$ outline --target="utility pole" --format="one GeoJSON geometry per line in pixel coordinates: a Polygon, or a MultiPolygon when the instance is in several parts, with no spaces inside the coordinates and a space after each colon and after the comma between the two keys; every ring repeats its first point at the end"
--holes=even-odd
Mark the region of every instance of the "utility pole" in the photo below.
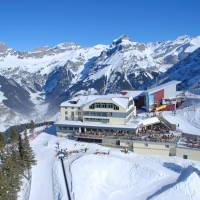
{"type": "Polygon", "coordinates": [[[64,152],[61,150],[58,154],[58,156],[61,162],[63,173],[65,184],[67,192],[68,198],[68,200],[71,200],[71,197],[68,185],[67,178],[65,170],[64,163],[63,159],[65,156],[64,152]]]}

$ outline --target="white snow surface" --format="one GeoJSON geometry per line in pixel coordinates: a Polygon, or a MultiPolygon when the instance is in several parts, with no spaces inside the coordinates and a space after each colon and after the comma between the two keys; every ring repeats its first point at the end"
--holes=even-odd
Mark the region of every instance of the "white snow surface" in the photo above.
{"type": "Polygon", "coordinates": [[[190,106],[176,111],[176,115],[173,115],[171,111],[167,111],[163,112],[163,115],[165,119],[169,121],[169,122],[177,125],[177,129],[181,130],[182,132],[196,135],[200,135],[200,105],[193,105],[195,106],[190,106]]]}
{"type": "Polygon", "coordinates": [[[153,124],[159,123],[161,121],[157,118],[159,117],[152,117],[145,119],[141,120],[139,124],[141,124],[145,126],[147,126],[153,124]]]}
{"type": "Polygon", "coordinates": [[[190,200],[199,199],[200,197],[200,192],[199,187],[200,183],[200,179],[197,173],[193,172],[186,180],[184,180],[171,188],[165,193],[163,193],[159,195],[155,198],[153,199],[159,200],[163,200],[174,199],[175,194],[176,196],[176,198],[182,200],[190,200]]]}
{"type": "Polygon", "coordinates": [[[183,160],[179,158],[173,157],[145,156],[132,153],[125,154],[118,149],[104,147],[94,144],[76,142],[65,138],[60,138],[46,133],[42,133],[34,140],[31,143],[37,159],[37,165],[32,168],[32,183],[30,196],[30,200],[39,200],[37,199],[49,200],[58,199],[63,200],[67,200],[66,191],[60,163],[56,156],[55,146],[58,141],[61,148],[69,150],[78,150],[87,147],[88,149],[87,153],[74,154],[65,159],[66,170],[72,196],[77,200],[130,200],[134,199],[138,200],[153,199],[177,200],[181,199],[198,200],[200,195],[199,189],[200,185],[200,164],[189,160],[183,160]],[[97,151],[100,152],[109,152],[109,155],[98,155],[93,153],[97,151]],[[71,169],[71,176],[68,170],[71,169]]]}

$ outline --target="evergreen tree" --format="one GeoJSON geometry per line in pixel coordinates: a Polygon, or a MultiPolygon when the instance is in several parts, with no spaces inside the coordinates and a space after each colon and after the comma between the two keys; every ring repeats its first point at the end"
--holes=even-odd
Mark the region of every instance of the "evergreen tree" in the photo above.
{"type": "Polygon", "coordinates": [[[23,141],[24,145],[23,144],[24,148],[24,151],[27,156],[27,163],[30,163],[27,165],[30,170],[31,166],[31,165],[35,165],[36,163],[35,157],[32,149],[30,145],[29,141],[26,130],[24,133],[24,143],[23,141]]]}
{"type": "Polygon", "coordinates": [[[35,124],[33,120],[31,120],[30,125],[30,131],[33,133],[34,132],[35,124]]]}
{"type": "Polygon", "coordinates": [[[12,143],[13,144],[9,145],[2,151],[0,152],[3,154],[1,162],[0,171],[0,192],[2,199],[11,200],[16,200],[17,198],[17,193],[19,192],[21,184],[21,180],[23,172],[23,167],[22,169],[21,161],[18,150],[17,151],[16,144],[12,143]]]}
{"type": "Polygon", "coordinates": [[[16,129],[14,128],[12,128],[11,131],[10,137],[11,143],[17,143],[19,138],[19,134],[18,134],[16,129]]]}
{"type": "MultiPolygon", "coordinates": [[[[19,140],[19,150],[20,156],[23,162],[24,169],[28,172],[28,176],[29,176],[30,176],[30,172],[32,165],[35,165],[36,163],[35,157],[31,147],[29,141],[27,134],[27,132],[25,129],[24,133],[24,137],[23,141],[20,135],[19,140]]],[[[29,177],[27,177],[29,178],[31,177],[29,177]]]]}
{"type": "Polygon", "coordinates": [[[5,138],[3,134],[4,133],[0,133],[0,150],[4,148],[5,146],[5,138]]]}
{"type": "Polygon", "coordinates": [[[16,129],[12,129],[10,135],[11,143],[6,145],[5,142],[3,134],[0,134],[0,200],[16,200],[18,192],[20,191],[21,185],[22,176],[27,178],[30,178],[30,171],[33,164],[36,164],[36,160],[35,160],[33,152],[28,139],[27,132],[25,131],[23,139],[21,135],[17,133],[16,129]],[[26,175],[24,174],[28,174],[28,177],[26,175]]]}
{"type": "Polygon", "coordinates": [[[21,181],[23,170],[21,163],[20,157],[19,156],[19,152],[15,149],[13,148],[10,155],[8,156],[7,157],[5,161],[3,170],[4,170],[5,175],[5,179],[6,179],[9,186],[8,185],[9,193],[7,194],[9,197],[9,199],[13,199],[13,200],[17,198],[17,193],[20,191],[21,181]]]}

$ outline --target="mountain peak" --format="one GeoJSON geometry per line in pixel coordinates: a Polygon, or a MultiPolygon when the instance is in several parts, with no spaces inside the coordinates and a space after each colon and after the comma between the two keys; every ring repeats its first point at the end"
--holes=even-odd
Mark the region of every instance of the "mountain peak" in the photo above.
{"type": "Polygon", "coordinates": [[[124,42],[124,43],[131,42],[130,37],[129,39],[128,35],[124,34],[122,35],[116,39],[114,39],[112,43],[113,45],[117,45],[124,42]]]}
{"type": "Polygon", "coordinates": [[[177,37],[175,41],[174,42],[178,43],[176,42],[181,43],[186,43],[190,42],[197,37],[192,37],[188,35],[183,35],[178,37],[177,37]]]}
{"type": "Polygon", "coordinates": [[[56,47],[62,49],[75,48],[80,47],[80,46],[73,42],[63,42],[65,43],[61,43],[57,45],[56,46],[56,47]]]}
{"type": "Polygon", "coordinates": [[[188,35],[183,35],[178,37],[177,36],[177,40],[182,40],[188,39],[192,38],[188,35]]]}
{"type": "Polygon", "coordinates": [[[4,53],[7,49],[7,47],[5,43],[1,42],[0,43],[0,53],[4,53]]]}
{"type": "Polygon", "coordinates": [[[37,47],[32,50],[34,52],[42,52],[48,50],[50,47],[48,45],[44,45],[46,46],[37,47]]]}

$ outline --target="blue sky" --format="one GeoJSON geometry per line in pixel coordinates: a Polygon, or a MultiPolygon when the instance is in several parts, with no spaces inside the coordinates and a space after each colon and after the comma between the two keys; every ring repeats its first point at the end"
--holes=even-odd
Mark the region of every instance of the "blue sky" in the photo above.
{"type": "Polygon", "coordinates": [[[175,39],[177,36],[186,34],[194,36],[200,34],[200,1],[198,0],[2,0],[0,7],[0,41],[4,41],[9,47],[13,47],[20,50],[28,50],[43,45],[54,45],[61,42],[68,41],[74,41],[84,46],[89,46],[100,43],[109,44],[114,39],[122,34],[128,34],[131,39],[143,42],[156,41],[160,40],[175,39]]]}

